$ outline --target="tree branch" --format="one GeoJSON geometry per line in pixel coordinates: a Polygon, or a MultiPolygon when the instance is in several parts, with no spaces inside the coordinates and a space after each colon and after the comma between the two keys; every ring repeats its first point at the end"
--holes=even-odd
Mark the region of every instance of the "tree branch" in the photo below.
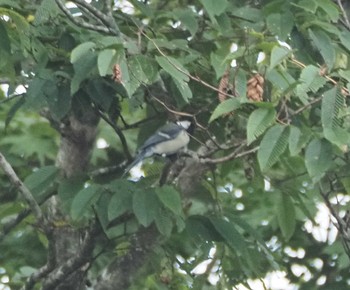
{"type": "Polygon", "coordinates": [[[5,224],[4,225],[1,233],[0,234],[0,242],[4,239],[7,234],[20,223],[29,215],[31,211],[29,208],[25,208],[25,209],[21,211],[18,215],[9,221],[5,224]]]}
{"type": "Polygon", "coordinates": [[[7,161],[0,151],[0,166],[4,171],[7,176],[10,180],[13,185],[17,188],[22,195],[22,196],[29,206],[36,218],[39,223],[45,223],[40,207],[29,190],[18,177],[12,167],[7,161]]]}
{"type": "Polygon", "coordinates": [[[350,30],[350,22],[347,16],[347,14],[342,4],[342,1],[341,0],[337,0],[337,3],[343,15],[344,21],[348,30],[350,30]]]}
{"type": "Polygon", "coordinates": [[[112,127],[117,134],[121,142],[124,153],[129,161],[133,160],[129,150],[126,139],[121,129],[113,122],[100,111],[98,111],[99,114],[102,119],[108,124],[112,127]]]}
{"type": "Polygon", "coordinates": [[[91,226],[87,233],[82,246],[79,252],[74,256],[69,259],[64,263],[60,265],[52,272],[48,275],[42,288],[42,290],[51,290],[56,288],[60,284],[71,274],[75,271],[91,261],[92,257],[92,253],[94,248],[95,243],[95,239],[96,239],[101,230],[101,228],[96,220],[91,226]]]}
{"type": "Polygon", "coordinates": [[[331,214],[335,219],[337,223],[333,222],[333,223],[338,230],[342,239],[344,248],[349,259],[350,259],[350,238],[349,227],[348,223],[346,219],[341,218],[337,211],[335,210],[328,197],[329,194],[323,192],[321,188],[319,188],[320,192],[321,195],[323,199],[331,214]]]}
{"type": "Polygon", "coordinates": [[[219,89],[204,81],[198,77],[197,76],[193,76],[185,71],[181,68],[172,62],[168,57],[160,48],[155,42],[154,40],[149,37],[141,30],[141,34],[145,36],[149,41],[151,41],[161,55],[165,57],[168,61],[174,68],[188,77],[193,80],[216,92],[220,93],[222,95],[233,98],[238,96],[227,93],[219,89]]]}
{"type": "Polygon", "coordinates": [[[214,159],[206,158],[200,159],[201,163],[212,164],[217,164],[229,161],[230,160],[241,157],[251,154],[255,152],[260,148],[258,146],[249,150],[245,151],[239,153],[241,147],[238,148],[230,154],[223,157],[214,159]]]}
{"type": "Polygon", "coordinates": [[[108,16],[103,13],[102,12],[91,5],[84,0],[73,0],[72,2],[88,10],[91,14],[100,19],[108,30],[115,35],[118,36],[120,35],[120,31],[113,17],[109,17],[113,15],[111,14],[113,13],[109,12],[110,16],[108,16]]]}
{"type": "Polygon", "coordinates": [[[55,0],[57,5],[68,18],[70,21],[76,25],[81,27],[87,29],[110,34],[112,32],[107,27],[98,25],[94,25],[81,20],[80,18],[74,17],[62,2],[61,0],[55,0]]]}

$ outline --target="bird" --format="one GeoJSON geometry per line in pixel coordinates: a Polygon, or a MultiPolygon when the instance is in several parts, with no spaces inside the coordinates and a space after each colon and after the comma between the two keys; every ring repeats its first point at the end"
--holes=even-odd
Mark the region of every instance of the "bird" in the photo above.
{"type": "Polygon", "coordinates": [[[138,152],[136,156],[132,162],[126,168],[123,175],[127,174],[130,170],[144,159],[155,155],[159,155],[164,157],[173,155],[177,153],[186,147],[190,141],[190,137],[187,131],[191,127],[191,122],[188,120],[182,120],[184,121],[170,122],[166,124],[157,130],[154,134],[150,136],[138,150],[138,152]]]}

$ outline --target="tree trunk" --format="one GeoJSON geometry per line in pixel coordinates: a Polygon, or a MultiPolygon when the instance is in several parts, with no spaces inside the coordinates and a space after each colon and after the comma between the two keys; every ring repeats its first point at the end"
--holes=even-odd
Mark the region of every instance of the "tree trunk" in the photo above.
{"type": "MultiPolygon", "coordinates": [[[[96,116],[95,121],[88,124],[82,122],[75,117],[71,116],[68,123],[61,131],[61,141],[56,164],[61,170],[63,175],[68,178],[83,173],[87,168],[96,135],[98,120],[96,116]]],[[[69,224],[68,219],[60,210],[60,201],[58,197],[54,195],[49,202],[49,217],[53,228],[52,237],[49,242],[49,248],[53,251],[48,255],[55,258],[56,269],[63,265],[71,258],[81,252],[84,245],[84,236],[88,233],[84,231],[79,232],[69,224]]],[[[56,282],[52,282],[52,277],[43,282],[43,289],[62,290],[76,290],[85,289],[86,272],[82,264],[82,266],[65,276],[62,281],[56,282]]],[[[93,246],[89,251],[85,251],[84,255],[92,255],[93,246]]],[[[83,257],[81,264],[85,259],[89,260],[90,257],[83,257]]]]}

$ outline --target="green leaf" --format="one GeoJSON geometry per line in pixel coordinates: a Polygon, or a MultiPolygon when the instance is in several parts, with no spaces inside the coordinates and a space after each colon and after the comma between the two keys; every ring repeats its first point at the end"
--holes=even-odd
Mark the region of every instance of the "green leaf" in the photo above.
{"type": "Polygon", "coordinates": [[[298,7],[303,9],[304,10],[313,14],[316,12],[318,6],[316,1],[314,0],[301,0],[303,1],[299,1],[298,4],[296,4],[292,2],[291,4],[298,7]]]}
{"type": "Polygon", "coordinates": [[[38,76],[33,79],[29,84],[29,86],[27,90],[27,99],[25,105],[25,106],[30,108],[34,110],[38,110],[47,105],[46,100],[44,95],[44,91],[43,89],[48,79],[44,79],[38,76]]]}
{"type": "Polygon", "coordinates": [[[6,29],[5,26],[1,20],[0,23],[0,35],[1,39],[0,44],[0,50],[6,53],[6,55],[10,55],[11,51],[10,40],[6,29]]]}
{"type": "Polygon", "coordinates": [[[213,20],[215,16],[218,16],[223,13],[226,9],[228,5],[228,1],[226,0],[200,0],[207,12],[210,18],[213,20]]]}
{"type": "Polygon", "coordinates": [[[287,146],[288,142],[289,132],[289,127],[277,124],[268,130],[264,136],[261,142],[257,155],[259,164],[262,171],[265,171],[277,162],[280,156],[285,150],[287,146]]]}
{"type": "Polygon", "coordinates": [[[70,211],[72,202],[74,198],[77,194],[80,191],[84,188],[85,180],[85,179],[80,176],[79,177],[75,177],[77,176],[66,179],[60,180],[59,185],[57,191],[58,196],[59,196],[62,203],[62,206],[67,213],[70,211]]]}
{"type": "Polygon", "coordinates": [[[54,119],[59,121],[66,116],[69,111],[71,107],[71,97],[69,84],[67,82],[63,83],[58,83],[56,88],[56,83],[52,82],[47,82],[44,88],[44,92],[47,100],[47,103],[54,119]],[[51,87],[47,86],[51,83],[51,87]]]}
{"type": "Polygon", "coordinates": [[[261,135],[262,135],[269,126],[274,123],[275,117],[276,117],[276,113],[274,108],[259,108],[250,114],[247,125],[247,139],[248,145],[252,143],[254,141],[261,135]]]}
{"type": "Polygon", "coordinates": [[[210,63],[216,74],[216,78],[219,79],[225,72],[228,66],[228,63],[226,59],[226,55],[221,55],[217,53],[213,52],[211,52],[210,55],[210,63]]]}
{"type": "Polygon", "coordinates": [[[166,237],[170,237],[174,224],[171,217],[170,217],[168,212],[163,209],[162,207],[158,207],[156,211],[155,222],[157,228],[160,233],[166,237]]]}
{"type": "Polygon", "coordinates": [[[71,82],[71,95],[73,95],[79,90],[81,82],[90,77],[96,69],[97,57],[98,56],[94,53],[90,52],[90,53],[82,55],[75,61],[73,65],[74,67],[74,73],[75,71],[73,78],[71,82]]]}
{"type": "Polygon", "coordinates": [[[156,60],[161,67],[175,79],[176,79],[181,82],[184,81],[188,82],[189,81],[188,72],[177,60],[171,57],[165,57],[161,56],[161,57],[156,56],[156,60]]]}
{"type": "Polygon", "coordinates": [[[102,192],[102,188],[101,186],[96,184],[92,184],[78,192],[76,196],[74,198],[71,207],[71,216],[73,220],[80,220],[84,217],[87,212],[91,212],[92,208],[92,207],[99,198],[102,192]]]}
{"type": "Polygon", "coordinates": [[[290,34],[291,31],[294,25],[294,20],[293,15],[291,12],[287,11],[283,13],[274,13],[269,15],[266,19],[266,23],[269,30],[273,33],[277,35],[278,35],[279,40],[284,41],[285,41],[290,34]]]}
{"type": "Polygon", "coordinates": [[[308,172],[310,176],[313,180],[315,182],[319,181],[330,167],[332,163],[332,146],[327,140],[323,139],[313,139],[307,147],[305,154],[305,164],[308,172]]]}
{"type": "Polygon", "coordinates": [[[350,140],[350,136],[348,131],[346,129],[337,127],[335,128],[324,128],[324,137],[332,143],[338,146],[344,152],[348,150],[347,146],[348,146],[350,140]]]}
{"type": "Polygon", "coordinates": [[[287,71],[281,70],[280,70],[276,68],[274,69],[268,70],[266,76],[267,78],[272,84],[275,88],[280,90],[280,91],[284,92],[288,90],[294,86],[296,81],[295,80],[287,71]]]}
{"type": "Polygon", "coordinates": [[[118,52],[114,49],[105,49],[98,53],[98,55],[97,64],[100,76],[105,76],[108,74],[112,74],[112,67],[115,63],[118,56],[117,53],[118,52]]]}
{"type": "Polygon", "coordinates": [[[128,63],[131,74],[131,76],[135,78],[139,83],[140,84],[144,83],[148,84],[152,84],[153,83],[159,78],[158,69],[157,63],[151,58],[147,57],[143,55],[135,55],[137,56],[132,56],[128,59],[128,63]]]}
{"type": "Polygon", "coordinates": [[[312,91],[312,92],[316,92],[322,87],[323,87],[326,82],[326,79],[320,75],[320,69],[314,66],[310,65],[308,66],[307,66],[303,69],[299,80],[301,83],[297,85],[296,89],[296,93],[299,97],[305,104],[308,103],[308,97],[307,92],[312,91]]]}
{"type": "Polygon", "coordinates": [[[150,225],[154,220],[156,216],[158,208],[162,206],[161,205],[157,196],[154,190],[150,189],[146,190],[147,189],[140,189],[135,192],[133,196],[133,209],[134,213],[140,224],[146,227],[150,225]]]}
{"type": "Polygon", "coordinates": [[[43,0],[38,8],[35,13],[34,20],[33,24],[36,26],[41,25],[45,23],[48,23],[51,19],[56,18],[58,14],[60,11],[57,5],[54,0],[43,0]]]}
{"type": "Polygon", "coordinates": [[[327,0],[318,0],[317,3],[320,8],[328,15],[332,23],[333,22],[337,22],[339,19],[340,13],[339,8],[336,4],[331,1],[327,0]]]}
{"type": "Polygon", "coordinates": [[[130,0],[130,1],[134,7],[138,8],[140,11],[142,13],[149,18],[155,17],[154,16],[155,11],[153,10],[152,9],[150,5],[144,3],[139,1],[140,0],[130,0]]]}
{"type": "MultiPolygon", "coordinates": [[[[25,33],[28,31],[29,27],[29,25],[27,21],[22,15],[18,13],[13,9],[9,9],[2,7],[0,7],[0,16],[7,15],[14,23],[17,31],[21,33],[25,33]]],[[[21,37],[25,38],[27,36],[25,35],[21,35],[21,37]]],[[[12,7],[13,7],[13,5],[9,5],[12,7]]]]}
{"type": "Polygon", "coordinates": [[[182,215],[182,205],[180,195],[172,186],[165,186],[157,188],[156,189],[156,193],[159,199],[163,204],[166,208],[170,209],[175,215],[182,215]]]}
{"type": "Polygon", "coordinates": [[[183,81],[179,81],[179,80],[174,78],[173,80],[182,97],[183,101],[184,100],[187,104],[191,98],[192,100],[192,92],[187,82],[183,81]]]}
{"type": "Polygon", "coordinates": [[[349,51],[350,51],[350,31],[346,30],[343,30],[340,35],[340,40],[342,45],[346,47],[345,48],[349,51]]]}
{"type": "Polygon", "coordinates": [[[207,241],[223,241],[222,237],[214,227],[212,223],[208,217],[204,215],[194,215],[189,217],[186,221],[186,229],[191,236],[195,239],[199,239],[207,241]]]}
{"type": "Polygon", "coordinates": [[[310,137],[310,135],[308,134],[303,134],[303,133],[298,127],[292,126],[291,127],[289,138],[289,149],[291,156],[295,156],[298,155],[302,148],[304,148],[308,141],[310,137]]]}
{"type": "Polygon", "coordinates": [[[6,117],[5,124],[5,130],[8,127],[11,121],[14,117],[16,113],[24,104],[26,100],[25,98],[21,97],[19,97],[19,98],[9,110],[6,117]]]}
{"type": "Polygon", "coordinates": [[[290,238],[291,238],[295,231],[296,224],[295,209],[294,205],[291,199],[288,194],[284,193],[280,193],[276,205],[276,210],[277,220],[283,236],[287,242],[290,238]]]}
{"type": "Polygon", "coordinates": [[[247,74],[244,70],[240,69],[236,75],[235,80],[235,89],[237,93],[237,96],[243,100],[247,100],[246,96],[247,90],[247,74]]]}
{"type": "Polygon", "coordinates": [[[176,9],[172,12],[174,16],[174,17],[182,23],[190,32],[192,36],[196,33],[198,29],[198,25],[196,17],[197,15],[190,9],[176,9]]]}
{"type": "Polygon", "coordinates": [[[96,79],[90,80],[86,86],[88,94],[93,101],[107,112],[110,110],[112,104],[115,97],[115,92],[112,86],[105,80],[101,78],[96,79]]]}
{"type": "Polygon", "coordinates": [[[324,132],[325,137],[331,142],[341,147],[345,146],[348,144],[350,137],[349,133],[341,127],[342,125],[342,121],[339,116],[341,110],[345,108],[345,100],[343,95],[342,95],[337,87],[335,87],[325,92],[322,99],[321,116],[322,125],[324,132]]]}
{"type": "Polygon", "coordinates": [[[329,36],[324,32],[321,30],[313,29],[309,29],[309,34],[316,47],[317,47],[323,58],[326,64],[328,69],[331,70],[333,67],[335,62],[336,56],[335,49],[333,45],[333,43],[329,36]]]}
{"type": "Polygon", "coordinates": [[[291,54],[291,50],[288,49],[284,47],[275,46],[272,51],[271,53],[270,68],[271,69],[278,65],[291,54]]]}
{"type": "Polygon", "coordinates": [[[93,42],[88,41],[90,42],[85,42],[79,45],[72,50],[70,60],[73,64],[77,62],[80,58],[93,50],[96,46],[97,45],[93,42]]]}
{"type": "MultiPolygon", "coordinates": [[[[348,82],[350,82],[350,70],[339,70],[339,75],[343,78],[348,82]]],[[[349,32],[349,36],[350,38],[350,34],[349,32]]]]}
{"type": "Polygon", "coordinates": [[[125,180],[117,179],[109,184],[108,187],[114,193],[109,203],[108,208],[108,220],[111,221],[117,218],[123,214],[127,211],[132,209],[133,199],[133,195],[135,191],[135,188],[133,184],[125,180]]]}
{"type": "Polygon", "coordinates": [[[46,167],[42,167],[30,175],[24,180],[24,184],[26,185],[33,195],[37,200],[40,200],[41,194],[43,194],[55,180],[57,176],[59,171],[57,167],[53,166],[44,166],[46,167]]]}
{"type": "Polygon", "coordinates": [[[245,241],[241,234],[236,229],[233,224],[228,221],[215,217],[211,217],[210,220],[214,227],[222,237],[225,241],[227,245],[235,251],[238,255],[243,256],[247,254],[247,246],[245,241]]]}
{"type": "Polygon", "coordinates": [[[337,87],[333,87],[333,88],[325,92],[323,97],[322,100],[321,117],[322,125],[324,128],[333,128],[340,127],[341,125],[341,121],[339,118],[339,111],[344,108],[345,108],[345,100],[343,96],[339,93],[338,92],[337,87]]]}
{"type": "Polygon", "coordinates": [[[319,68],[312,65],[309,65],[304,68],[300,76],[300,81],[305,84],[304,85],[305,89],[308,91],[317,92],[326,82],[325,78],[321,77],[320,74],[320,70],[319,68]]]}
{"type": "Polygon", "coordinates": [[[209,123],[226,114],[234,111],[239,108],[240,108],[241,104],[240,100],[237,98],[230,98],[221,103],[216,107],[209,120],[209,123]]]}

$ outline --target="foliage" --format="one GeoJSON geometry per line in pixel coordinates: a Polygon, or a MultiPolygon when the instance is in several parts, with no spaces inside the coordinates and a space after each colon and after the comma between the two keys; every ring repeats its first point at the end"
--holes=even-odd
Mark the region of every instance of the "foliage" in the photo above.
{"type": "MultiPolygon", "coordinates": [[[[293,0],[229,1],[225,0],[175,1],[115,1],[115,7],[110,7],[112,1],[70,1],[77,5],[67,5],[61,0],[26,1],[0,0],[0,83],[8,86],[8,95],[0,94],[0,150],[46,215],[50,211],[49,200],[53,195],[61,199],[58,208],[67,219],[49,221],[52,228],[68,226],[78,232],[87,231],[96,220],[102,229],[94,241],[91,256],[85,256],[90,266],[86,272],[93,285],[109,264],[132,256],[133,237],[140,237],[142,246],[142,232],[149,230],[155,240],[151,243],[150,258],[141,261],[131,289],[182,289],[229,289],[240,284],[249,288],[252,280],[263,279],[272,272],[282,272],[290,282],[302,289],[348,289],[349,252],[347,205],[350,192],[349,167],[350,124],[348,102],[350,86],[350,25],[346,13],[350,13],[350,5],[328,0],[293,0]],[[191,118],[197,126],[189,148],[199,154],[198,158],[181,156],[177,162],[164,164],[165,158],[156,158],[152,164],[144,164],[145,177],[135,182],[123,176],[123,167],[137,147],[169,116],[173,119],[184,115],[191,118]],[[64,176],[65,168],[58,168],[57,161],[65,135],[63,129],[70,125],[71,115],[86,126],[95,127],[96,114],[99,118],[98,131],[87,169],[72,176],[64,176]],[[310,228],[322,227],[325,232],[333,228],[317,221],[317,211],[324,204],[329,209],[339,230],[337,238],[317,239],[310,228]],[[246,81],[258,72],[265,80],[262,101],[248,99],[246,81]],[[169,168],[185,167],[188,160],[199,161],[188,187],[180,177],[186,176],[186,170],[171,180],[169,168]],[[203,262],[208,266],[202,274],[192,270],[203,262]],[[159,177],[168,174],[165,184],[159,184],[159,177]]],[[[35,276],[45,264],[53,242],[15,184],[0,174],[1,264],[0,279],[12,289],[40,287],[54,270],[42,276],[35,276]]],[[[125,276],[135,277],[131,269],[125,276]]]]}

